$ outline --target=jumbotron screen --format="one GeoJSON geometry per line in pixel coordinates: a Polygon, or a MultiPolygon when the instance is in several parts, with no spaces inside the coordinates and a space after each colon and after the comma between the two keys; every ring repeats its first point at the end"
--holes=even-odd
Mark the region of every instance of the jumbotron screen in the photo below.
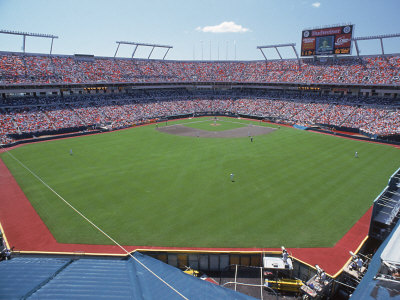
{"type": "Polygon", "coordinates": [[[353,25],[348,25],[344,26],[340,26],[318,29],[307,30],[303,30],[302,33],[301,56],[335,55],[333,54],[340,55],[351,54],[351,45],[353,30],[353,25]]]}

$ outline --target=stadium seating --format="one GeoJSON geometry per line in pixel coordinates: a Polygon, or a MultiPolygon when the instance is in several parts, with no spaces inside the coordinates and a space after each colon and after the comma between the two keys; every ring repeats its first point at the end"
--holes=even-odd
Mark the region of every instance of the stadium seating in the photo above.
{"type": "Polygon", "coordinates": [[[268,61],[267,65],[264,61],[251,61],[225,62],[217,61],[209,62],[203,61],[199,62],[150,60],[96,57],[92,60],[84,60],[69,56],[26,55],[11,53],[1,53],[0,58],[0,84],[41,84],[96,83],[105,82],[110,83],[135,82],[191,82],[195,81],[208,82],[266,82],[336,84],[391,85],[400,85],[400,81],[395,79],[400,73],[400,56],[393,56],[389,57],[375,56],[356,58],[352,57],[324,63],[310,59],[304,60],[299,64],[297,60],[268,61]]]}
{"type": "MultiPolygon", "coordinates": [[[[107,123],[116,128],[126,127],[150,118],[185,114],[211,112],[226,112],[271,118],[301,125],[320,124],[353,128],[370,135],[395,135],[400,134],[399,110],[393,101],[376,97],[338,96],[327,95],[323,97],[305,93],[288,94],[270,91],[205,91],[200,94],[181,89],[170,88],[163,90],[136,90],[125,96],[105,95],[88,96],[7,98],[0,100],[0,144],[7,144],[13,141],[11,134],[35,133],[107,123]]],[[[96,57],[88,59],[64,55],[41,55],[0,52],[0,85],[11,86],[22,84],[63,84],[78,83],[82,84],[101,83],[172,83],[176,82],[301,83],[330,84],[390,85],[400,86],[400,56],[368,56],[360,58],[350,57],[328,60],[324,62],[312,59],[296,60],[256,61],[168,61],[96,57]]]]}
{"type": "Polygon", "coordinates": [[[13,102],[14,105],[9,105],[8,100],[0,104],[0,143],[7,144],[13,141],[9,134],[37,133],[84,126],[111,124],[113,128],[124,128],[150,119],[178,115],[228,112],[233,114],[258,116],[287,122],[291,124],[306,125],[320,124],[358,129],[368,134],[384,136],[400,134],[400,112],[395,104],[389,106],[384,99],[375,99],[372,104],[366,103],[366,98],[350,96],[344,97],[305,95],[290,95],[271,92],[263,95],[259,92],[255,92],[249,97],[244,97],[234,92],[211,99],[206,93],[202,95],[196,95],[180,90],[150,90],[145,93],[140,92],[130,95],[98,95],[79,97],[22,98],[13,102]]]}

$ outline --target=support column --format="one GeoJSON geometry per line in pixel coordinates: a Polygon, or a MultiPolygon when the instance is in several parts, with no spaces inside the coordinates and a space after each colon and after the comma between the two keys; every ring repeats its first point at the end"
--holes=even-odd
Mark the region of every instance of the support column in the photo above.
{"type": "Polygon", "coordinates": [[[116,50],[116,51],[114,55],[114,59],[116,57],[118,50],[120,46],[120,44],[119,42],[116,50]]]}
{"type": "Polygon", "coordinates": [[[380,43],[381,45],[382,55],[386,54],[384,52],[384,50],[383,41],[381,37],[380,39],[380,43]]]}
{"type": "Polygon", "coordinates": [[[148,57],[149,60],[150,58],[152,53],[155,47],[153,46],[151,51],[148,57]]]}
{"type": "Polygon", "coordinates": [[[25,53],[26,39],[26,35],[23,35],[23,53],[25,53]]]}

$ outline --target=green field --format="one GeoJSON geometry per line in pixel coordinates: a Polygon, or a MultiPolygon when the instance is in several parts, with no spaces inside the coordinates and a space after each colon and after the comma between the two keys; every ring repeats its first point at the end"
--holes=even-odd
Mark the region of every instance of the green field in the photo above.
{"type": "MultiPolygon", "coordinates": [[[[201,138],[177,136],[157,131],[155,124],[146,126],[96,135],[32,144],[14,149],[12,153],[70,203],[121,244],[128,245],[176,246],[187,247],[315,247],[332,247],[370,207],[374,199],[386,185],[390,176],[400,166],[400,150],[390,146],[357,141],[285,127],[266,135],[256,137],[252,144],[248,138],[201,138]],[[230,182],[229,173],[235,173],[235,182],[230,182]],[[360,158],[353,158],[356,150],[360,158]]],[[[1,156],[25,193],[58,242],[67,243],[106,244],[111,243],[11,158],[6,152],[1,156]]],[[[251,121],[222,118],[222,126],[211,126],[208,118],[168,122],[168,124],[185,123],[189,126],[209,130],[231,129],[251,121]]],[[[263,122],[262,126],[275,127],[263,122]]]]}

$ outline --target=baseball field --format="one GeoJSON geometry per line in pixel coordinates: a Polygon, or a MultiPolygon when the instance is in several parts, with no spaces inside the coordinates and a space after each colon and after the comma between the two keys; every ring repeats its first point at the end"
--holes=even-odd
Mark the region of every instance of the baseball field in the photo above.
{"type": "Polygon", "coordinates": [[[193,247],[309,247],[332,247],[370,207],[374,199],[386,185],[389,177],[400,166],[400,150],[391,146],[359,141],[253,121],[221,117],[217,118],[201,118],[171,121],[101,134],[26,145],[1,154],[1,158],[13,174],[23,191],[59,243],[112,244],[109,240],[95,229],[28,171],[32,172],[84,215],[121,244],[127,245],[193,247]]]}

